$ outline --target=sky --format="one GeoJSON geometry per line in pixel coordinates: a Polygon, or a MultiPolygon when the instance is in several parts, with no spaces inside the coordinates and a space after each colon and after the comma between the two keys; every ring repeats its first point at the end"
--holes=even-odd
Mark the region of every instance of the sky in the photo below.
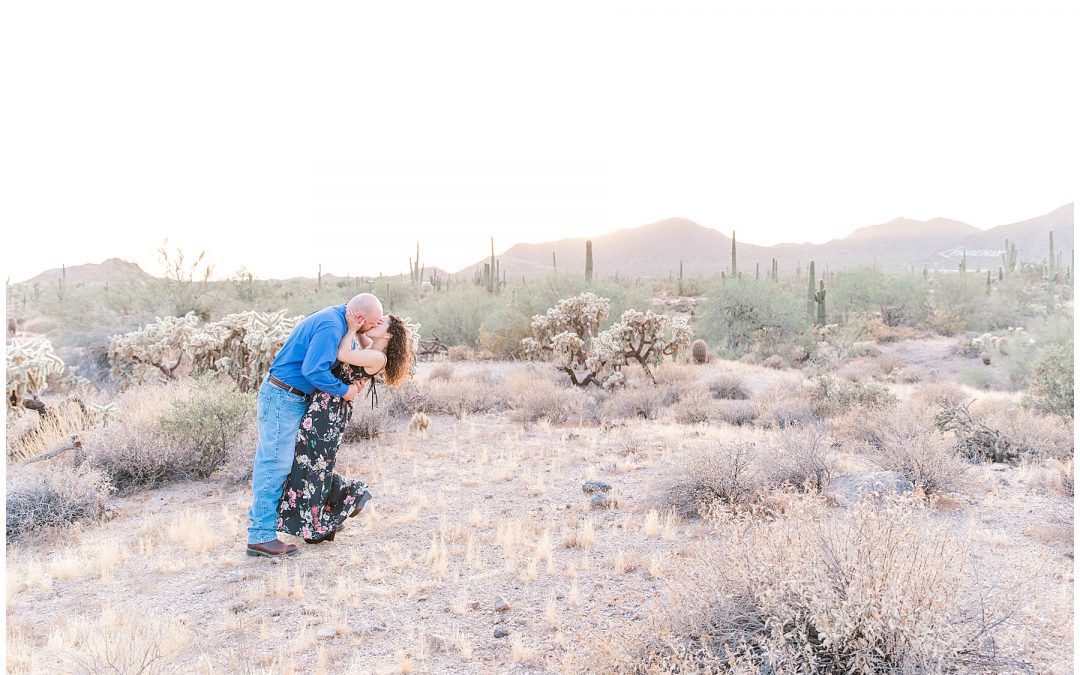
{"type": "Polygon", "coordinates": [[[365,3],[202,2],[160,3],[103,1],[6,3],[0,15],[0,203],[4,275],[16,283],[49,268],[124,257],[160,275],[156,252],[165,240],[190,256],[203,249],[221,279],[245,268],[261,279],[325,273],[360,275],[402,272],[419,241],[422,263],[456,271],[486,255],[493,236],[497,254],[513,244],[598,234],[681,216],[751,243],[822,242],[895,217],[956,219],[984,228],[1034,217],[1073,200],[1078,184],[1077,3],[1060,1],[855,2],[511,2],[365,3]]]}

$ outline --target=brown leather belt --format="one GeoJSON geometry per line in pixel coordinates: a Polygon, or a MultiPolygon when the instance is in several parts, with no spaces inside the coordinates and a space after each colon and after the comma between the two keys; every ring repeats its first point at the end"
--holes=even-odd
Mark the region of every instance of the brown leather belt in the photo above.
{"type": "Polygon", "coordinates": [[[307,399],[310,395],[297,388],[291,386],[272,375],[268,375],[268,381],[272,384],[289,392],[307,399]]]}

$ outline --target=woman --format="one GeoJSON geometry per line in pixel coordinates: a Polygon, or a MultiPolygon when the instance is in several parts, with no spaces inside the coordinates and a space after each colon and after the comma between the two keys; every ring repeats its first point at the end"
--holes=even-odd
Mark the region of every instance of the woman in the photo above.
{"type": "MultiPolygon", "coordinates": [[[[285,481],[276,529],[303,538],[308,543],[332,541],[346,519],[358,514],[371,496],[366,484],[358,480],[347,481],[333,471],[342,435],[352,414],[352,403],[317,390],[300,425],[292,471],[285,481]]],[[[347,383],[369,381],[374,406],[374,377],[380,373],[389,385],[396,386],[409,375],[412,360],[411,343],[406,324],[396,316],[384,315],[378,324],[365,334],[372,342],[369,348],[357,349],[354,343],[358,326],[349,315],[348,329],[339,347],[338,364],[332,372],[347,383]]]]}

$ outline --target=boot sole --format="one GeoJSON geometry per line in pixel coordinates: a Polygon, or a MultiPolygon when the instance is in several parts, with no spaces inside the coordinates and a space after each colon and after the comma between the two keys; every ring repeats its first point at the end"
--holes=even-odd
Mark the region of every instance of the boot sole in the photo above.
{"type": "Polygon", "coordinates": [[[300,554],[300,550],[298,549],[288,553],[272,554],[248,548],[247,551],[247,556],[257,557],[280,558],[294,556],[300,554]]]}

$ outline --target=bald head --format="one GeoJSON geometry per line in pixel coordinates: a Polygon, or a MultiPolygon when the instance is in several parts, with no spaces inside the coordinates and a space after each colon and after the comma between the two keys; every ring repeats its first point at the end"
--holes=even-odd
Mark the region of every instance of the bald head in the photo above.
{"type": "Polygon", "coordinates": [[[370,293],[362,293],[353,297],[347,304],[347,311],[360,318],[361,322],[361,332],[365,332],[373,327],[378,323],[382,316],[383,311],[381,303],[375,295],[370,293]]]}

